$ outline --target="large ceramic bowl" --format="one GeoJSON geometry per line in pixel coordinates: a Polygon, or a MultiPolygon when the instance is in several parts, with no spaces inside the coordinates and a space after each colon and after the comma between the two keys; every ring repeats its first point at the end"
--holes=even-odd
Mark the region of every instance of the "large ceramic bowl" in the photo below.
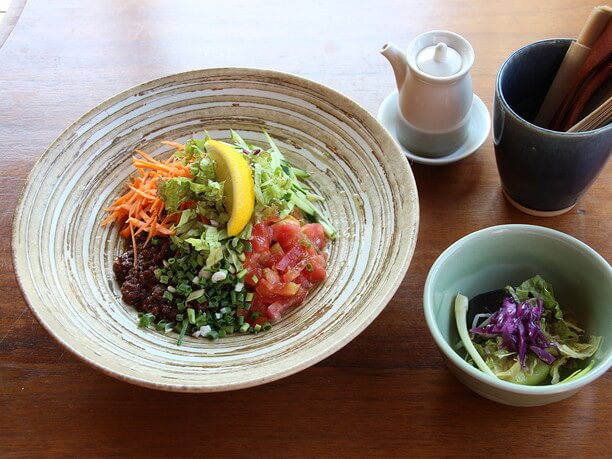
{"type": "Polygon", "coordinates": [[[403,155],[381,125],[360,106],[330,88],[296,76],[270,71],[232,68],[204,70],[178,74],[139,85],[104,102],[75,122],[48,148],[31,173],[16,212],[13,233],[14,262],[18,280],[30,308],[49,333],[81,359],[108,374],[130,382],[159,389],[196,392],[230,390],[268,382],[294,373],[325,358],[355,337],[382,311],[403,279],[414,250],[418,223],[418,199],[413,175],[403,155]],[[181,141],[207,130],[213,138],[228,139],[230,127],[252,142],[263,141],[262,127],[276,139],[290,161],[313,173],[309,183],[326,198],[325,210],[340,233],[330,250],[328,279],[312,293],[303,306],[284,317],[271,331],[257,335],[240,335],[211,342],[188,337],[181,346],[176,346],[176,336],[166,336],[136,326],[136,311],[123,303],[111,269],[114,257],[125,248],[114,227],[100,227],[105,207],[121,193],[132,169],[131,158],[135,148],[163,156],[160,140],[181,141]]]}
{"type": "Polygon", "coordinates": [[[424,290],[424,309],[427,325],[449,368],[464,384],[482,396],[501,403],[518,406],[534,406],[547,404],[567,398],[605,373],[612,364],[612,309],[609,302],[612,297],[612,267],[591,248],[569,235],[547,228],[528,225],[504,225],[483,229],[461,239],[444,251],[434,263],[428,275],[424,290]],[[456,294],[460,293],[470,298],[478,294],[517,284],[538,274],[553,285],[556,298],[564,311],[570,313],[589,335],[600,335],[604,337],[603,345],[594,357],[595,364],[591,372],[571,382],[542,386],[524,386],[500,380],[484,373],[466,362],[454,346],[460,341],[455,324],[454,301],[456,294]]]}

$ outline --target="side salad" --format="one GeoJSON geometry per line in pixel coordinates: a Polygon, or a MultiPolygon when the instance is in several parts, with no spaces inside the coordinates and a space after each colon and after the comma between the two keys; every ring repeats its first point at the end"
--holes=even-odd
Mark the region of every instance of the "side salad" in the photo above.
{"type": "Polygon", "coordinates": [[[172,142],[163,142],[176,149],[169,159],[160,161],[137,149],[133,162],[137,172],[128,185],[128,191],[105,210],[110,213],[102,225],[115,222],[131,247],[114,262],[113,270],[120,284],[124,301],[139,310],[139,326],[153,328],[163,333],[177,332],[179,345],[186,335],[216,339],[235,333],[258,333],[269,329],[286,312],[302,303],[312,288],[326,278],[327,241],[336,238],[336,231],[316,204],[324,200],[302,181],[309,173],[290,165],[268,133],[263,131],[269,147],[252,145],[231,129],[232,144],[213,140],[207,133],[203,139],[191,139],[184,145],[172,142]]]}
{"type": "Polygon", "coordinates": [[[485,372],[500,379],[524,385],[553,384],[571,381],[589,372],[594,365],[594,361],[584,362],[594,356],[603,341],[601,336],[585,336],[585,332],[563,312],[553,293],[553,286],[537,275],[521,283],[518,287],[505,287],[506,293],[498,310],[491,314],[478,314],[469,330],[466,322],[467,298],[461,295],[457,296],[455,304],[456,321],[461,339],[461,345],[466,351],[465,359],[485,372]]]}

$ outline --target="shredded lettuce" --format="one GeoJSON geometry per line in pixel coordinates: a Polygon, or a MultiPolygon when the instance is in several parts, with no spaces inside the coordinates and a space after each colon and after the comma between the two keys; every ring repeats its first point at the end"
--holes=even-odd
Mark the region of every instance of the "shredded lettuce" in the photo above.
{"type": "Polygon", "coordinates": [[[558,303],[555,299],[552,285],[546,282],[541,276],[537,275],[532,278],[525,281],[516,288],[509,286],[505,288],[516,298],[521,302],[526,301],[531,298],[537,298],[542,300],[545,309],[552,311],[556,319],[563,320],[563,314],[558,303]]]}
{"type": "Polygon", "coordinates": [[[584,359],[590,357],[592,357],[599,348],[603,339],[601,336],[590,336],[590,339],[588,343],[573,342],[561,343],[555,343],[558,349],[560,354],[575,359],[584,359]]]}
{"type": "MultiPolygon", "coordinates": [[[[500,309],[492,315],[486,323],[470,330],[470,334],[467,338],[496,377],[516,383],[532,385],[543,383],[549,376],[550,385],[575,379],[589,372],[594,364],[593,359],[588,366],[572,371],[580,366],[579,362],[594,356],[604,340],[601,336],[584,337],[584,331],[564,315],[554,295],[552,286],[538,275],[527,280],[517,287],[505,287],[509,295],[504,298],[500,309]]],[[[469,349],[466,339],[462,338],[462,344],[469,349]]],[[[476,362],[471,357],[467,361],[476,362]]]]}
{"type": "Polygon", "coordinates": [[[177,177],[165,181],[161,179],[158,184],[158,192],[164,201],[165,209],[170,213],[177,212],[180,205],[189,199],[190,193],[190,186],[193,182],[191,180],[185,177],[177,177]]]}

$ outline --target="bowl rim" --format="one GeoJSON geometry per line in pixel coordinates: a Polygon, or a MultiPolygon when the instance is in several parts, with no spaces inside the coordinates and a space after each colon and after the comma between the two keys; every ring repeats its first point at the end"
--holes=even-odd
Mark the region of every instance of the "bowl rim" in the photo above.
{"type": "Polygon", "coordinates": [[[471,233],[459,239],[442,252],[433,264],[427,276],[423,294],[423,307],[427,326],[436,344],[445,357],[461,370],[480,382],[497,389],[520,395],[552,395],[576,391],[606,373],[612,364],[612,348],[608,351],[608,355],[591,371],[582,377],[563,384],[539,386],[526,386],[501,380],[488,375],[468,363],[457,354],[443,337],[436,323],[430,299],[433,295],[433,283],[435,278],[447,259],[467,243],[480,237],[495,233],[529,234],[542,236],[563,241],[582,251],[586,256],[590,257],[607,271],[612,283],[612,269],[606,260],[588,245],[568,234],[547,227],[524,224],[506,224],[488,227],[471,233]]]}
{"type": "Polygon", "coordinates": [[[377,318],[394,296],[406,274],[415,251],[420,220],[420,210],[416,180],[409,163],[387,130],[366,108],[351,98],[337,90],[322,83],[292,73],[269,69],[233,66],[196,69],[183,72],[176,72],[135,84],[104,99],[82,114],[65,128],[49,145],[32,166],[19,195],[11,227],[11,252],[14,271],[18,286],[27,306],[46,331],[66,350],[70,352],[81,361],[111,377],[145,387],[164,391],[198,393],[236,390],[260,385],[287,377],[308,368],[330,356],[345,346],[361,333],[377,318]],[[224,74],[247,73],[262,78],[276,78],[280,81],[301,83],[316,91],[331,94],[340,99],[351,109],[350,116],[359,119],[371,135],[382,136],[389,148],[385,150],[385,156],[394,155],[408,182],[404,184],[414,192],[414,205],[413,225],[406,229],[407,249],[401,255],[401,264],[387,290],[377,303],[364,317],[363,321],[336,341],[328,343],[317,352],[297,363],[272,374],[263,374],[244,381],[219,385],[186,384],[152,381],[148,378],[124,374],[104,363],[91,359],[60,337],[38,312],[24,286],[21,274],[16,268],[19,249],[18,236],[19,225],[24,209],[24,200],[32,178],[42,162],[75,129],[87,119],[131,95],[179,78],[194,78],[205,73],[224,75],[224,74]]]}

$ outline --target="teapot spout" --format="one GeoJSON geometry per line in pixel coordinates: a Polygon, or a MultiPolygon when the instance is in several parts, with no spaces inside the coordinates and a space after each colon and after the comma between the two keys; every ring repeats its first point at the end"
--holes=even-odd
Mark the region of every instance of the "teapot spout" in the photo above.
{"type": "Polygon", "coordinates": [[[407,59],[405,54],[399,47],[392,43],[385,43],[381,50],[381,54],[386,57],[389,62],[390,62],[394,72],[398,91],[400,90],[405,80],[407,71],[407,59]]]}

